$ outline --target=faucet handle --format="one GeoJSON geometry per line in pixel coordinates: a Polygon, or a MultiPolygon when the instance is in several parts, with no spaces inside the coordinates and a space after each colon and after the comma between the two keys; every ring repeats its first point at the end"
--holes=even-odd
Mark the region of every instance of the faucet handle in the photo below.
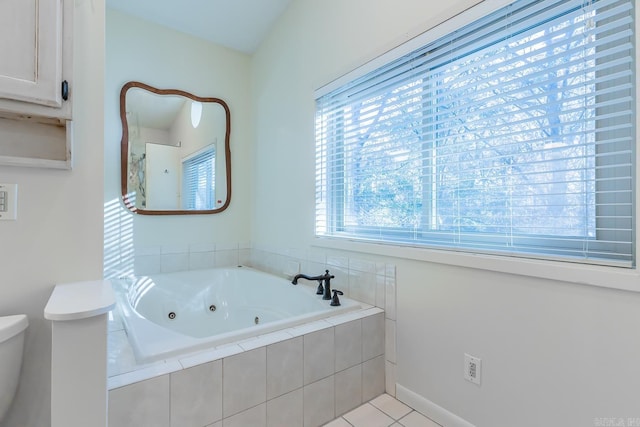
{"type": "Polygon", "coordinates": [[[341,306],[338,295],[344,295],[344,293],[343,292],[339,290],[333,289],[332,292],[333,292],[333,296],[331,301],[330,306],[341,306]]]}
{"type": "Polygon", "coordinates": [[[318,280],[318,286],[316,291],[316,295],[323,295],[324,291],[323,282],[323,280],[318,280]]]}

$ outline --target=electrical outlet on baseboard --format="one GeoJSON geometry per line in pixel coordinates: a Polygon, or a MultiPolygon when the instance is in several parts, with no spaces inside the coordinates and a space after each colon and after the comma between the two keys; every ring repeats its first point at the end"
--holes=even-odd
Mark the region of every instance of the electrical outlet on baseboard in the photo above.
{"type": "Polygon", "coordinates": [[[476,384],[480,385],[481,381],[481,359],[465,353],[464,356],[464,379],[476,384]]]}

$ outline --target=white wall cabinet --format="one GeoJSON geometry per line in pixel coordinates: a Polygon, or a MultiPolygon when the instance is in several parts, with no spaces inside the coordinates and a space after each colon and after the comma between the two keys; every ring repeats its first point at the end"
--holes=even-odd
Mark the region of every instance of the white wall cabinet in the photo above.
{"type": "Polygon", "coordinates": [[[0,164],[22,166],[71,168],[73,67],[72,60],[73,18],[73,0],[1,0],[0,5],[0,84],[0,164]]]}

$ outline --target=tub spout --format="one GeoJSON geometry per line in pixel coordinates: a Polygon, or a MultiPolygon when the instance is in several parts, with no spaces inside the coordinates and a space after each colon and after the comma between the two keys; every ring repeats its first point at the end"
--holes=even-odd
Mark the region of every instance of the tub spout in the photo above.
{"type": "Polygon", "coordinates": [[[308,280],[317,280],[319,284],[316,294],[323,294],[323,300],[331,300],[330,280],[335,277],[328,272],[330,271],[326,269],[325,274],[311,277],[303,274],[298,274],[293,278],[292,283],[297,286],[298,279],[302,278],[308,280]]]}

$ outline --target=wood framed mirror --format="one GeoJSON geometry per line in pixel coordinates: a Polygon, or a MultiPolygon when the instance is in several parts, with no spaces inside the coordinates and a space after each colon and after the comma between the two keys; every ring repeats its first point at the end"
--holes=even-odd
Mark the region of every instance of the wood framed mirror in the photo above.
{"type": "Polygon", "coordinates": [[[212,214],[222,212],[229,206],[231,195],[230,110],[222,99],[211,97],[202,97],[177,89],[159,89],[140,82],[130,81],[123,86],[120,93],[120,114],[122,125],[121,154],[121,189],[123,204],[132,212],[145,215],[173,215],[212,214]]]}

